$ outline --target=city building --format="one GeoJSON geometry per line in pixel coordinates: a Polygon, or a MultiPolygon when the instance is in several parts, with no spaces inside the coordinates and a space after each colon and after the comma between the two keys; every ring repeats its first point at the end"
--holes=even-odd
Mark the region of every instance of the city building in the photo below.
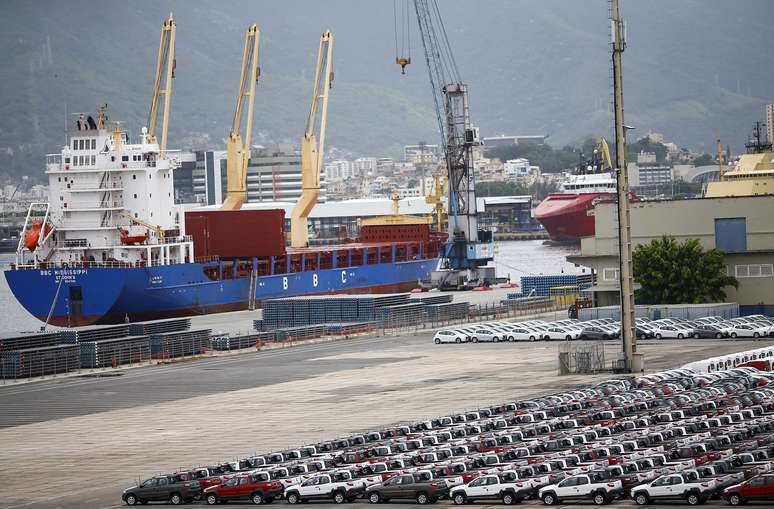
{"type": "MultiPolygon", "coordinates": [[[[248,165],[247,180],[247,203],[270,201],[296,201],[300,196],[302,188],[301,161],[300,153],[292,144],[273,144],[265,147],[261,146],[253,147],[248,165]]],[[[225,151],[196,151],[196,166],[193,172],[193,184],[196,201],[208,205],[221,204],[227,193],[227,163],[225,151]]],[[[319,202],[325,202],[327,193],[327,184],[324,171],[321,177],[319,202]]]]}
{"type": "Polygon", "coordinates": [[[507,160],[503,166],[503,170],[505,179],[517,181],[524,180],[531,176],[539,175],[541,169],[537,166],[532,166],[527,158],[519,158],[517,159],[507,160]]]}
{"type": "Polygon", "coordinates": [[[548,135],[504,135],[502,134],[494,137],[484,137],[482,141],[486,149],[496,148],[504,146],[509,146],[527,143],[532,143],[541,145],[545,143],[546,138],[548,138],[548,135]]]}
{"type": "Polygon", "coordinates": [[[767,104],[766,107],[766,117],[767,139],[769,143],[774,143],[774,104],[767,104]]]}
{"type": "Polygon", "coordinates": [[[356,176],[364,176],[373,175],[376,171],[377,163],[377,159],[373,157],[362,157],[354,160],[354,171],[356,176]]]}
{"type": "Polygon", "coordinates": [[[637,155],[637,161],[628,163],[627,168],[629,175],[629,181],[630,185],[637,194],[644,196],[652,196],[663,194],[663,186],[671,186],[674,180],[673,171],[671,166],[657,162],[656,153],[642,152],[637,155]]]}
{"type": "Polygon", "coordinates": [[[335,160],[325,164],[325,174],[326,180],[334,180],[347,179],[353,177],[353,165],[350,161],[344,160],[335,160]]]}
{"type": "MultiPolygon", "coordinates": [[[[665,235],[672,236],[679,242],[696,238],[706,250],[716,248],[723,251],[728,273],[738,279],[740,288],[726,287],[727,302],[737,302],[743,311],[774,314],[774,234],[770,226],[772,196],[748,196],[641,202],[631,204],[631,228],[633,248],[665,235]]],[[[594,208],[595,236],[581,238],[581,254],[567,257],[570,262],[590,268],[596,272],[598,284],[592,289],[597,306],[616,305],[619,301],[617,220],[615,204],[602,202],[594,208]]]]}
{"type": "Polygon", "coordinates": [[[196,203],[197,200],[194,183],[194,176],[197,165],[197,154],[193,152],[183,152],[178,155],[179,166],[173,170],[173,179],[174,199],[175,203],[196,203]]]}
{"type": "Polygon", "coordinates": [[[436,144],[418,144],[416,145],[408,145],[404,146],[404,161],[407,161],[417,163],[428,163],[435,162],[442,154],[440,146],[436,144]]]}

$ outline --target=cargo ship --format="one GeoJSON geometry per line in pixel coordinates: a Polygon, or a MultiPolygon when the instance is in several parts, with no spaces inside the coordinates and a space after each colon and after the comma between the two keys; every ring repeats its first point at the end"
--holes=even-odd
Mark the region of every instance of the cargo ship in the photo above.
{"type": "Polygon", "coordinates": [[[12,293],[25,309],[42,321],[59,326],[105,324],[247,309],[260,306],[262,300],[274,297],[332,293],[384,293],[410,290],[436,270],[445,234],[433,232],[430,218],[376,221],[363,225],[358,236],[339,245],[314,248],[286,248],[283,210],[189,211],[174,203],[172,172],[178,164],[174,150],[163,153],[144,127],[137,143],[130,143],[128,134],[117,125],[109,127],[104,106],[93,116],[78,118],[75,128],[67,133],[68,144],[59,153],[46,156],[46,171],[49,182],[49,202],[31,203],[14,263],[4,272],[12,293]]]}

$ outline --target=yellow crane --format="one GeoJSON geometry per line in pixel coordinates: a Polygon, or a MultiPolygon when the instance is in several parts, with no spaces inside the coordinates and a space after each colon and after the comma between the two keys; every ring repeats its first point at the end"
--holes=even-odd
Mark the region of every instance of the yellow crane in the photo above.
{"type": "Polygon", "coordinates": [[[298,248],[308,246],[308,216],[316,203],[320,192],[320,174],[324,152],[324,147],[327,119],[327,111],[329,91],[333,80],[332,63],[333,37],[329,30],[321,35],[315,71],[313,94],[305,132],[302,139],[301,161],[302,179],[302,193],[291,213],[291,247],[298,248]],[[318,109],[320,110],[319,127],[319,144],[315,132],[318,128],[318,109]]]}
{"type": "Polygon", "coordinates": [[[445,218],[446,214],[444,209],[443,198],[446,192],[446,181],[439,171],[434,174],[434,187],[432,192],[428,193],[425,197],[425,202],[428,204],[434,205],[433,215],[436,226],[438,232],[445,231],[444,226],[445,218]]]}
{"type": "Polygon", "coordinates": [[[119,215],[128,219],[130,222],[144,227],[151,231],[155,232],[158,236],[161,242],[163,242],[165,237],[164,229],[160,226],[152,224],[140,219],[133,217],[130,213],[124,212],[120,212],[119,215]]]}
{"type": "Polygon", "coordinates": [[[612,160],[608,144],[604,137],[599,139],[596,149],[602,158],[602,161],[605,165],[605,169],[609,171],[613,168],[612,160]]]}
{"type": "Polygon", "coordinates": [[[227,141],[227,196],[221,207],[222,210],[239,210],[247,199],[247,173],[250,155],[250,147],[256,82],[260,74],[258,62],[260,39],[260,31],[255,23],[248,28],[244,44],[239,91],[237,99],[237,103],[231,129],[227,141]],[[244,142],[241,133],[244,98],[248,98],[246,115],[247,119],[244,136],[244,142]]]}
{"type": "Polygon", "coordinates": [[[147,138],[148,143],[159,143],[159,158],[165,158],[166,154],[168,131],[168,123],[172,90],[172,82],[176,65],[175,54],[175,43],[176,25],[171,12],[169,18],[164,21],[161,32],[161,38],[158,55],[152,102],[149,114],[147,138]],[[161,141],[157,141],[157,123],[161,97],[164,96],[161,130],[161,141]]]}

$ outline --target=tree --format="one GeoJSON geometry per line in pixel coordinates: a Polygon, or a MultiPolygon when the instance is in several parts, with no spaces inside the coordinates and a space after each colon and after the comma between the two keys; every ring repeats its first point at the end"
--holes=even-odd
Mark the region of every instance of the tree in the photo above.
{"type": "Polygon", "coordinates": [[[693,162],[695,166],[704,166],[711,165],[715,164],[715,160],[713,156],[707,153],[705,153],[695,158],[693,162]]]}
{"type": "Polygon", "coordinates": [[[649,244],[639,245],[633,252],[633,266],[634,278],[642,287],[636,291],[637,298],[644,303],[659,304],[701,303],[722,301],[726,298],[725,287],[732,286],[738,289],[738,281],[733,277],[727,275],[722,252],[716,249],[705,251],[697,239],[689,239],[680,245],[671,235],[652,240],[649,244]]]}
{"type": "Polygon", "coordinates": [[[476,195],[479,197],[505,196],[522,195],[530,194],[527,188],[520,184],[509,182],[501,182],[483,181],[475,184],[476,195]]]}

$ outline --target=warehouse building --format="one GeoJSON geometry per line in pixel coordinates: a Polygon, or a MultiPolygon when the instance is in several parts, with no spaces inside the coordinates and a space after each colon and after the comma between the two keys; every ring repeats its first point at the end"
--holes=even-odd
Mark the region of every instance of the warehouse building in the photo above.
{"type": "MultiPolygon", "coordinates": [[[[738,302],[742,314],[759,313],[774,314],[774,229],[771,225],[771,217],[774,210],[774,196],[747,196],[631,203],[631,227],[633,248],[665,235],[673,236],[680,242],[697,238],[705,249],[716,248],[724,252],[727,271],[738,279],[740,288],[726,287],[727,301],[738,302]]],[[[569,256],[568,261],[590,268],[597,274],[597,284],[592,288],[596,306],[614,305],[619,302],[617,225],[615,203],[601,203],[594,208],[595,236],[581,239],[581,255],[569,256]]]]}

